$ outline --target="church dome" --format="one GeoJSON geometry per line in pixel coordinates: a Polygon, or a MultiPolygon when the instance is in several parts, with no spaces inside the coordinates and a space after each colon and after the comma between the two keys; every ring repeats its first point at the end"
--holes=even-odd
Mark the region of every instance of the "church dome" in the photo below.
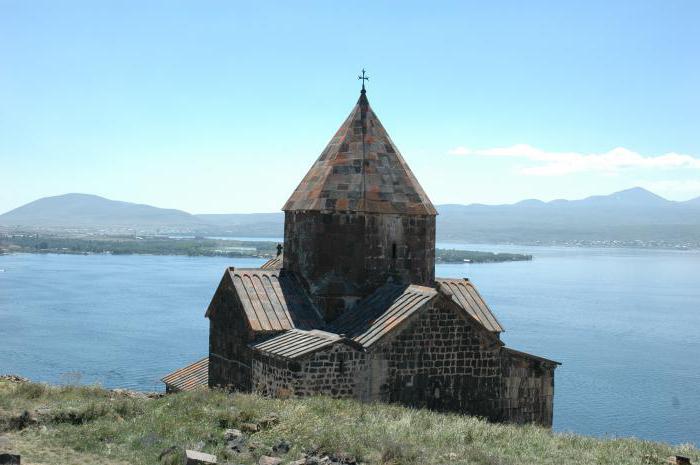
{"type": "Polygon", "coordinates": [[[353,212],[422,215],[437,215],[436,210],[370,106],[364,88],[356,105],[283,207],[283,211],[353,212]]]}

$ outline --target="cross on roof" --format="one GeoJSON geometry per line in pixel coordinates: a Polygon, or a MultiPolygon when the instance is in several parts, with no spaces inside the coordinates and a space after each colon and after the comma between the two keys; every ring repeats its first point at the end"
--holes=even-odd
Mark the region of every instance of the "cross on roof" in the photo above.
{"type": "Polygon", "coordinates": [[[362,71],[362,75],[360,77],[358,74],[358,80],[362,80],[362,91],[364,94],[365,90],[365,81],[367,81],[369,80],[369,76],[365,77],[365,70],[363,67],[362,71]]]}

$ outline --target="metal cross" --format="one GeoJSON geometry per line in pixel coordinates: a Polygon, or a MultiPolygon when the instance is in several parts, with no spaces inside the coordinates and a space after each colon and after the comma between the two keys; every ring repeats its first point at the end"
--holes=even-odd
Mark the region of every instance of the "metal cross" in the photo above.
{"type": "Polygon", "coordinates": [[[369,80],[369,76],[365,77],[365,70],[363,67],[362,71],[362,75],[360,77],[358,74],[358,80],[362,80],[362,91],[365,91],[365,81],[367,81],[369,80]]]}

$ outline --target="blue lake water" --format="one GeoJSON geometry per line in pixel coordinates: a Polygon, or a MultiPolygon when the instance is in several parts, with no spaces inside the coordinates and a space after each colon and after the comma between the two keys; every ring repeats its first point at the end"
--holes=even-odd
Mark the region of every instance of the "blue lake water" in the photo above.
{"type": "MultiPolygon", "coordinates": [[[[700,252],[617,249],[592,249],[473,245],[448,245],[455,248],[522,252],[534,255],[534,261],[493,264],[437,265],[437,275],[447,277],[468,277],[474,281],[506,329],[502,339],[512,347],[563,362],[556,375],[554,429],[603,436],[631,436],[674,443],[690,442],[700,446],[700,252]]],[[[160,391],[159,377],[205,355],[208,347],[208,323],[203,314],[226,266],[257,267],[263,260],[173,256],[47,255],[19,254],[0,256],[0,348],[0,373],[17,373],[37,381],[97,383],[107,386],[160,391]]]]}

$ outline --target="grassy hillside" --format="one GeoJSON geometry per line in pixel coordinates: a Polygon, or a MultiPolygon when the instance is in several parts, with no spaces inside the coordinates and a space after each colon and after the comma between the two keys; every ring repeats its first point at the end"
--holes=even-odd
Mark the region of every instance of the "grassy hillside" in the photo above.
{"type": "Polygon", "coordinates": [[[220,463],[253,464],[263,455],[280,456],[284,463],[291,463],[309,453],[312,458],[328,456],[337,463],[400,464],[616,464],[662,464],[671,453],[689,456],[694,463],[700,462],[700,451],[690,446],[672,447],[664,444],[628,439],[599,439],[569,434],[555,434],[539,427],[496,425],[474,418],[387,405],[368,405],[319,397],[300,400],[275,400],[254,396],[203,390],[152,399],[90,387],[50,387],[38,384],[0,380],[0,432],[0,451],[11,449],[22,454],[22,464],[139,464],[176,463],[178,451],[165,455],[161,462],[158,457],[168,447],[199,449],[217,455],[220,463]],[[246,431],[239,454],[229,448],[223,434],[228,427],[246,431]]]}

